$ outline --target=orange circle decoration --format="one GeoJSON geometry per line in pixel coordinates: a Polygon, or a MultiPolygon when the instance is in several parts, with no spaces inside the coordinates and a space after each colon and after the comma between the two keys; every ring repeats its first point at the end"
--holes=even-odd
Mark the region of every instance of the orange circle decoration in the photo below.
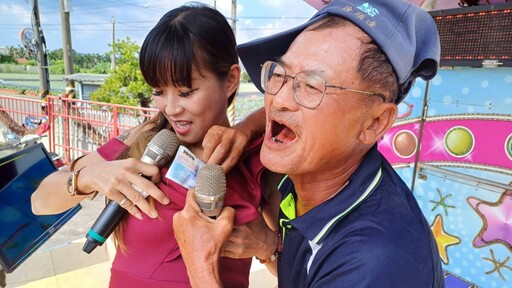
{"type": "Polygon", "coordinates": [[[509,159],[512,160],[512,134],[510,134],[507,139],[505,143],[505,151],[509,159]]]}
{"type": "Polygon", "coordinates": [[[404,158],[408,158],[412,156],[416,152],[417,144],[417,139],[415,135],[411,131],[407,130],[402,130],[397,132],[393,138],[393,147],[394,151],[399,157],[404,158]]]}
{"type": "Polygon", "coordinates": [[[471,153],[474,147],[475,140],[473,135],[470,130],[465,127],[461,126],[457,126],[450,129],[445,135],[444,140],[444,144],[445,148],[448,152],[450,154],[455,157],[464,157],[471,153]]]}

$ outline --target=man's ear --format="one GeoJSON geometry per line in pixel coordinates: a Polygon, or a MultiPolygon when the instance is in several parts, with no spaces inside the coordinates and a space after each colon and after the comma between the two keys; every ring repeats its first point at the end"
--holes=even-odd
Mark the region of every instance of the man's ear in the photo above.
{"type": "Polygon", "coordinates": [[[233,64],[230,69],[228,76],[225,83],[225,88],[228,93],[227,94],[228,97],[238,89],[240,82],[241,73],[241,69],[239,65],[237,64],[233,64]]]}
{"type": "Polygon", "coordinates": [[[375,107],[369,112],[372,116],[368,121],[367,125],[364,128],[359,137],[359,140],[363,143],[368,145],[372,145],[376,142],[383,137],[383,136],[394,123],[397,115],[397,105],[393,103],[384,103],[375,107]]]}

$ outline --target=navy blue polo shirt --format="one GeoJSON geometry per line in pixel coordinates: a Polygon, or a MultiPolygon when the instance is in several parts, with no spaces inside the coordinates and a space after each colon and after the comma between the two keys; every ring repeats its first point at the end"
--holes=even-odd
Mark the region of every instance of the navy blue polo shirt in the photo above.
{"type": "Polygon", "coordinates": [[[367,154],[361,164],[349,179],[348,185],[332,198],[299,217],[295,216],[295,201],[296,195],[292,181],[288,178],[284,179],[279,188],[282,198],[279,223],[283,234],[283,249],[278,261],[278,288],[315,287],[444,287],[442,268],[435,240],[430,228],[410,190],[380,153],[375,145],[367,154]]]}

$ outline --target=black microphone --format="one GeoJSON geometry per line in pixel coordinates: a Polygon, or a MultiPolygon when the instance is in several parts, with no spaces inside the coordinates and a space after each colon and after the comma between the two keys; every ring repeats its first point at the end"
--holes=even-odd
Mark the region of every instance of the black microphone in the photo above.
{"type": "MultiPolygon", "coordinates": [[[[127,212],[127,210],[123,208],[115,201],[111,201],[104,209],[86,235],[86,241],[82,249],[86,253],[91,253],[97,246],[101,246],[111,234],[119,224],[127,212]]],[[[179,140],[175,134],[169,130],[165,129],[159,132],[148,144],[140,160],[145,163],[155,165],[161,167],[170,160],[176,151],[179,144],[179,140]]],[[[135,186],[133,187],[137,190],[145,197],[150,195],[135,186]]]]}
{"type": "Polygon", "coordinates": [[[224,172],[221,166],[214,164],[206,164],[199,169],[196,179],[195,193],[196,201],[200,207],[203,213],[215,220],[221,213],[223,206],[224,198],[226,191],[226,181],[224,172]]]}

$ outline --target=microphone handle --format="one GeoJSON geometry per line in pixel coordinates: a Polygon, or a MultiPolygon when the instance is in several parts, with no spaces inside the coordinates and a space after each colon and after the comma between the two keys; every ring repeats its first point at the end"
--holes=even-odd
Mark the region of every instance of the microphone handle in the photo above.
{"type": "Polygon", "coordinates": [[[121,207],[116,201],[111,201],[104,209],[88,232],[86,236],[87,240],[82,249],[85,252],[89,254],[98,246],[101,246],[111,234],[119,224],[127,213],[127,210],[121,207]]]}

